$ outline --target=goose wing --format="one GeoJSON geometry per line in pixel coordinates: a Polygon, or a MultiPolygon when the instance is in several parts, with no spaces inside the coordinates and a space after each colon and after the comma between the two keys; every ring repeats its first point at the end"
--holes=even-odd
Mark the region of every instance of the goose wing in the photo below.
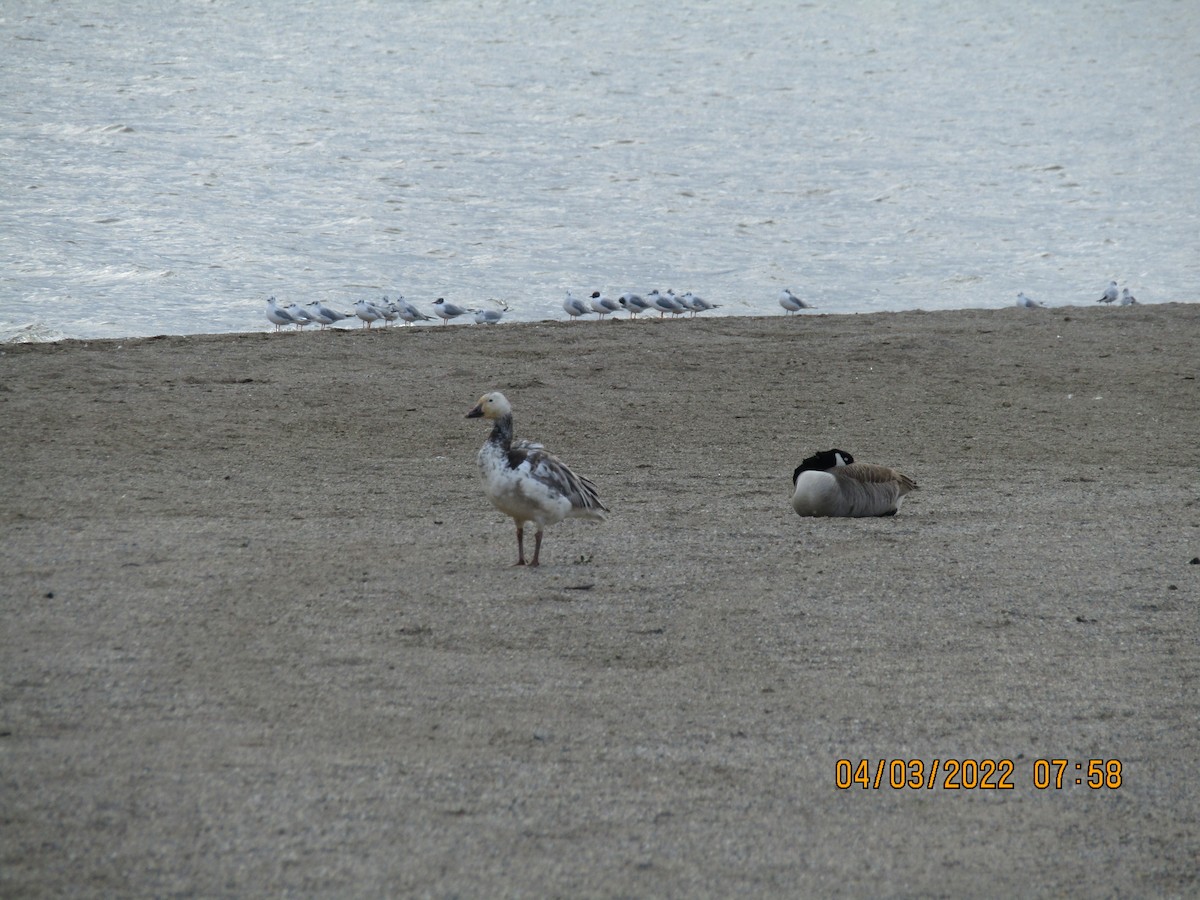
{"type": "Polygon", "coordinates": [[[889,467],[870,463],[852,463],[833,471],[864,484],[878,484],[895,483],[901,490],[902,494],[918,488],[917,484],[910,478],[889,467]]]}
{"type": "Polygon", "coordinates": [[[514,443],[508,453],[509,465],[514,469],[523,470],[528,477],[570,502],[573,514],[603,519],[608,510],[599,498],[596,486],[588,479],[574,473],[568,466],[538,443],[522,440],[514,443]]]}

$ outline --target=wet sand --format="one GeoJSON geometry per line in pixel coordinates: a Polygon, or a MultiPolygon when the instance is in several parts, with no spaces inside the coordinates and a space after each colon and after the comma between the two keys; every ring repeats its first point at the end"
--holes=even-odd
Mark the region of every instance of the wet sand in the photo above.
{"type": "Polygon", "coordinates": [[[1200,851],[1200,569],[1199,304],[1124,309],[1090,308],[519,325],[162,338],[0,347],[2,445],[0,693],[0,894],[7,896],[310,896],[1195,895],[1200,851]],[[515,529],[484,499],[474,459],[487,425],[463,417],[483,391],[502,389],[514,404],[517,436],[539,439],[600,488],[609,522],[567,521],[548,530],[539,570],[515,568],[515,529]],[[893,519],[803,520],[790,509],[791,470],[804,455],[834,446],[905,472],[921,485],[893,519]],[[947,760],[995,760],[1011,789],[946,787],[947,760]],[[886,762],[880,786],[837,788],[838,760],[886,762]],[[891,788],[892,760],[925,762],[900,772],[907,783],[940,761],[936,786],[891,788]],[[1062,787],[1037,788],[1045,759],[1068,759],[1062,787]],[[1116,786],[1086,787],[1089,760],[1116,786]]]}

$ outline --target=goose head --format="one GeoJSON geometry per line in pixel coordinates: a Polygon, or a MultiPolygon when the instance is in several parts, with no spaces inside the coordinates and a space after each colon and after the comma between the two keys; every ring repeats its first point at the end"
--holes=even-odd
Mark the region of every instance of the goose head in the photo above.
{"type": "Polygon", "coordinates": [[[467,413],[466,418],[476,418],[481,417],[491,420],[497,420],[511,415],[512,411],[511,405],[505,396],[499,392],[491,392],[482,396],[476,405],[467,413]]]}
{"type": "Polygon", "coordinates": [[[793,483],[795,483],[803,471],[824,471],[853,463],[854,459],[850,453],[835,448],[830,450],[819,452],[803,460],[793,473],[793,483]]]}

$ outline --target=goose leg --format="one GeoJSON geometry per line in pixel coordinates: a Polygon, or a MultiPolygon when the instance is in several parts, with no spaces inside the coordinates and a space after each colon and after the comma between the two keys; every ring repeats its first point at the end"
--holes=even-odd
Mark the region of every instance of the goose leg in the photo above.
{"type": "Polygon", "coordinates": [[[535,533],[535,549],[533,557],[530,563],[531,566],[536,566],[540,565],[539,560],[540,548],[542,543],[543,531],[540,526],[535,533]]]}
{"type": "MultiPolygon", "coordinates": [[[[516,525],[518,544],[518,561],[514,565],[521,566],[526,565],[523,547],[523,523],[517,520],[516,525]]],[[[535,554],[535,565],[536,563],[536,552],[535,554]]]]}

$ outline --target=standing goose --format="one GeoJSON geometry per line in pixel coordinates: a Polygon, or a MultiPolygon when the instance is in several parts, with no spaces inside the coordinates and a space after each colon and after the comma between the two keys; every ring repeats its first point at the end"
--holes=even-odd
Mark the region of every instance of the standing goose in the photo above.
{"type": "Polygon", "coordinates": [[[905,494],[918,488],[911,478],[885,466],[855,462],[851,454],[836,448],[807,457],[793,473],[794,493],[791,504],[800,516],[870,517],[895,515],[905,494]]]}
{"type": "Polygon", "coordinates": [[[531,521],[536,524],[534,555],[527,565],[538,566],[544,528],[571,516],[603,521],[609,509],[599,499],[595,485],[590,481],[573,473],[564,463],[538,443],[512,440],[513,424],[511,404],[502,393],[492,392],[483,396],[467,414],[467,418],[483,417],[493,422],[493,429],[477,455],[488,498],[497,509],[515,520],[518,543],[518,565],[526,565],[523,543],[524,524],[531,521]]]}

